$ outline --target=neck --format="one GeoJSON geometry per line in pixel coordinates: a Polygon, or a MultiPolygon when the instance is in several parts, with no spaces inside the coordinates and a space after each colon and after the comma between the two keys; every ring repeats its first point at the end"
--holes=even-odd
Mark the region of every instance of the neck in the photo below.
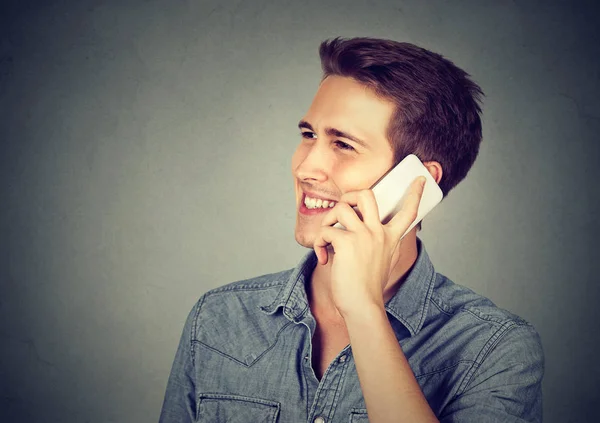
{"type": "MultiPolygon", "coordinates": [[[[333,260],[329,260],[326,265],[317,264],[312,274],[308,291],[308,298],[311,310],[314,315],[328,320],[335,321],[343,320],[341,316],[335,307],[332,299],[331,290],[331,265],[333,260]]],[[[393,297],[404,281],[408,273],[414,264],[418,256],[418,251],[416,237],[416,230],[413,230],[404,237],[401,243],[392,256],[391,265],[388,279],[384,288],[383,295],[384,304],[393,297]]]]}

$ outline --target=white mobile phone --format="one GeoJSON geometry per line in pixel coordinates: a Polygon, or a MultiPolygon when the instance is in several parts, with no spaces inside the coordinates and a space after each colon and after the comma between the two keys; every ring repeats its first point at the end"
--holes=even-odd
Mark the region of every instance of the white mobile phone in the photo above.
{"type": "MultiPolygon", "coordinates": [[[[378,206],[380,221],[385,224],[401,209],[406,195],[412,182],[419,176],[425,176],[426,180],[424,191],[419,204],[417,217],[401,237],[401,239],[421,221],[443,198],[443,193],[429,172],[416,155],[410,154],[394,167],[380,178],[371,188],[374,194],[378,206]]],[[[345,228],[338,222],[333,226],[339,228],[345,228]]]]}

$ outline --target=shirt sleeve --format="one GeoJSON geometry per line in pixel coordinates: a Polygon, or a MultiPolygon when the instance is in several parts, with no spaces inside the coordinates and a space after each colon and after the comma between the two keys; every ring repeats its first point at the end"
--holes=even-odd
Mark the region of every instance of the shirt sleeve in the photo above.
{"type": "Polygon", "coordinates": [[[195,339],[196,325],[198,313],[202,300],[201,298],[190,312],[186,320],[183,331],[172,366],[170,375],[168,381],[166,391],[160,416],[159,423],[184,423],[196,421],[196,411],[195,366],[194,348],[193,339],[195,339]]]}
{"type": "Polygon", "coordinates": [[[544,356],[540,338],[533,326],[526,324],[514,324],[507,328],[500,329],[485,346],[476,363],[463,382],[458,394],[444,409],[439,418],[441,423],[466,423],[470,422],[485,423],[538,423],[542,423],[542,393],[541,384],[544,372],[544,356]]]}

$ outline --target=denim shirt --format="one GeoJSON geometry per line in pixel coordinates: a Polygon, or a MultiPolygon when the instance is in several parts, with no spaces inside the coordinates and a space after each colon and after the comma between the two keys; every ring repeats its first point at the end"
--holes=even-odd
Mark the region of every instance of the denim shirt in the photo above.
{"type": "MultiPolygon", "coordinates": [[[[294,269],[234,283],[206,292],[199,300],[188,316],[170,374],[160,419],[160,423],[209,422],[295,423],[304,422],[327,423],[368,422],[367,412],[350,346],[346,346],[329,365],[319,382],[312,367],[312,338],[316,325],[307,300],[306,287],[317,261],[312,250],[294,269]]],[[[496,306],[489,300],[435,272],[421,240],[417,239],[419,254],[405,281],[394,296],[385,304],[388,318],[402,349],[431,408],[441,422],[542,422],[541,380],[543,376],[544,360],[540,339],[534,328],[524,320],[496,306]]]]}

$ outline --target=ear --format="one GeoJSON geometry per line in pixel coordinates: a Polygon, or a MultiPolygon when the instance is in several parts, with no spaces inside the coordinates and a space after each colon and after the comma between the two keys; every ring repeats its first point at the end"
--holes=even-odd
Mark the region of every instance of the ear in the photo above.
{"type": "Polygon", "coordinates": [[[443,172],[442,167],[440,163],[435,161],[426,161],[428,162],[423,162],[424,165],[432,176],[438,185],[442,177],[443,172]]]}

